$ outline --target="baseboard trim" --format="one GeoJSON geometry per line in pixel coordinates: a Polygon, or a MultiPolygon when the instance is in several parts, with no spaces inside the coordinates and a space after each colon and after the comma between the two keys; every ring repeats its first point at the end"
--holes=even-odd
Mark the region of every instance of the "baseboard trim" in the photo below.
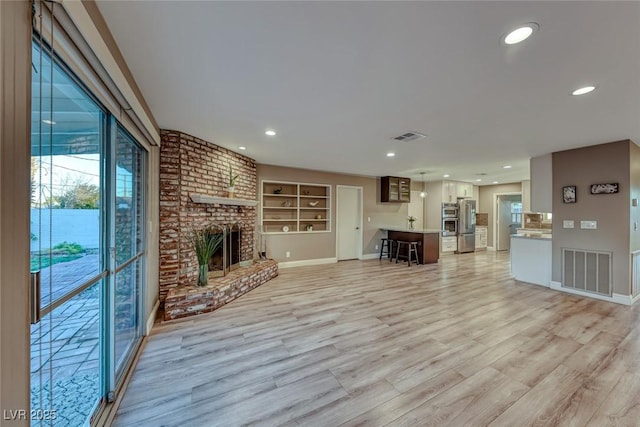
{"type": "Polygon", "coordinates": [[[554,281],[550,281],[550,287],[551,289],[563,292],[596,299],[615,303],[625,305],[631,305],[639,299],[639,296],[634,297],[627,295],[613,293],[611,297],[608,296],[595,294],[579,290],[562,287],[560,282],[554,281]]]}
{"type": "Polygon", "coordinates": [[[488,246],[486,247],[487,251],[495,251],[495,247],[491,246],[488,246]]]}
{"type": "Polygon", "coordinates": [[[333,257],[333,258],[312,259],[284,262],[278,262],[278,268],[281,269],[304,266],[308,266],[326,264],[337,263],[337,258],[333,257]]]}
{"type": "Polygon", "coordinates": [[[379,253],[370,253],[368,254],[364,254],[358,259],[362,260],[379,259],[380,255],[379,253]]]}
{"type": "Polygon", "coordinates": [[[145,333],[145,335],[149,335],[153,326],[154,325],[158,309],[159,309],[160,301],[158,300],[157,299],[146,322],[145,333]]]}

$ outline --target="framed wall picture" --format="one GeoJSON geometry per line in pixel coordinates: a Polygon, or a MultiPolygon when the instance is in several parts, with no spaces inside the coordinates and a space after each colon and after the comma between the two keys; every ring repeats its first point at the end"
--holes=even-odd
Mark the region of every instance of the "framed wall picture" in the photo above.
{"type": "Polygon", "coordinates": [[[619,189],[619,184],[617,183],[608,183],[606,184],[595,184],[591,185],[591,194],[609,194],[618,193],[619,189]]]}
{"type": "Polygon", "coordinates": [[[564,203],[576,203],[576,186],[564,186],[562,190],[563,202],[564,203]]]}

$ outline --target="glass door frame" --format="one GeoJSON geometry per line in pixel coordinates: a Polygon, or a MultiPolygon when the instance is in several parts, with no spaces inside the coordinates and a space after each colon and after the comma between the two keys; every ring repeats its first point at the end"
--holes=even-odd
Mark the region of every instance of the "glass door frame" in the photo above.
{"type": "Polygon", "coordinates": [[[108,264],[109,272],[105,291],[108,303],[105,309],[106,318],[105,335],[109,341],[105,356],[105,377],[108,381],[107,386],[107,396],[110,403],[114,401],[115,397],[121,392],[129,369],[133,366],[132,362],[136,355],[144,335],[143,322],[145,290],[144,284],[147,252],[146,227],[148,213],[147,208],[147,188],[146,184],[148,161],[148,151],[118,122],[114,116],[110,116],[108,153],[109,165],[109,203],[112,207],[108,221],[110,230],[108,246],[109,250],[108,264]],[[119,131],[123,132],[141,152],[139,177],[144,181],[140,185],[143,194],[136,194],[140,199],[140,229],[142,246],[130,259],[118,266],[116,260],[116,221],[115,210],[117,206],[117,185],[116,181],[117,153],[117,140],[119,131]],[[136,262],[140,262],[136,276],[136,280],[139,285],[136,306],[138,314],[137,337],[128,350],[121,365],[125,368],[118,372],[116,356],[116,315],[115,311],[116,299],[116,284],[117,274],[136,262]]]}

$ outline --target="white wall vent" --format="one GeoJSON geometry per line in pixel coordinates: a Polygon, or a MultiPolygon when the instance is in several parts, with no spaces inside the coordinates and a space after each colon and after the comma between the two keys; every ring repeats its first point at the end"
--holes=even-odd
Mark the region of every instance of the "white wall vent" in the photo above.
{"type": "Polygon", "coordinates": [[[575,249],[562,248],[562,287],[575,289],[596,294],[612,296],[612,252],[590,251],[575,249]]]}
{"type": "Polygon", "coordinates": [[[404,134],[393,138],[395,140],[403,142],[409,142],[414,141],[420,139],[426,138],[426,135],[416,132],[408,132],[404,134]]]}

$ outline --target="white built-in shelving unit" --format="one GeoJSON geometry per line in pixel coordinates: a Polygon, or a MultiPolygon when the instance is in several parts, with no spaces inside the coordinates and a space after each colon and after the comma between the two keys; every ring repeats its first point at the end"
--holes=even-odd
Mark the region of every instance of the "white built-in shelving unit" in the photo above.
{"type": "Polygon", "coordinates": [[[303,233],[331,232],[331,185],[262,180],[261,185],[261,222],[263,232],[268,234],[303,233]]]}

